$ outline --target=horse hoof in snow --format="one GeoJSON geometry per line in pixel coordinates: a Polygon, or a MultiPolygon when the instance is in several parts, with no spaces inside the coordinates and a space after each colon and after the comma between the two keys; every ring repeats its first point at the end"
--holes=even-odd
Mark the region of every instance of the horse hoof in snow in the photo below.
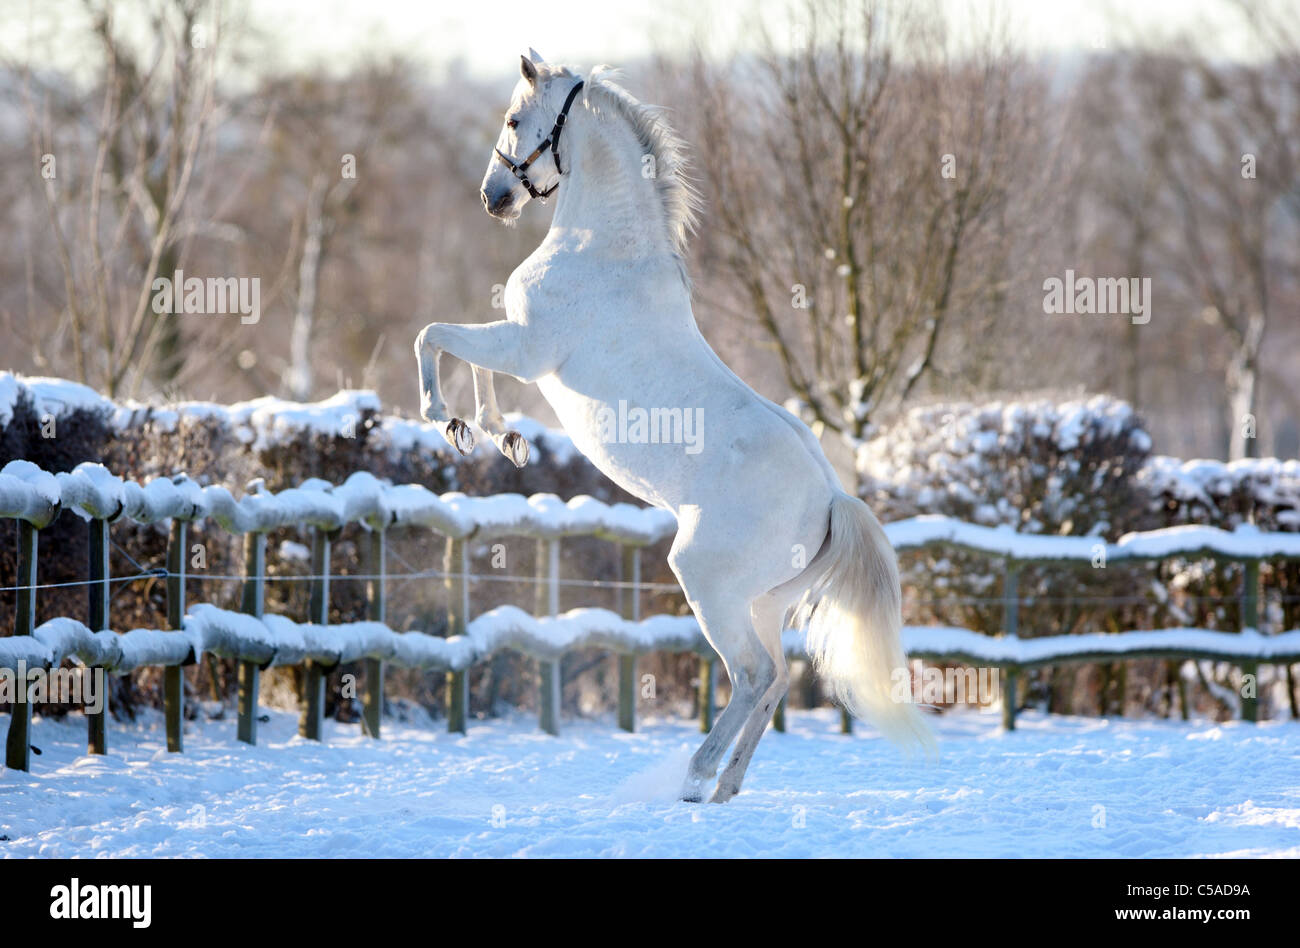
{"type": "Polygon", "coordinates": [[[688,774],[683,783],[678,798],[680,802],[695,803],[703,803],[704,779],[688,774]]]}
{"type": "Polygon", "coordinates": [[[473,450],[475,442],[473,432],[465,422],[456,417],[446,422],[442,430],[445,440],[462,455],[467,455],[473,450]]]}
{"type": "Polygon", "coordinates": [[[507,431],[502,437],[499,447],[502,453],[518,468],[522,468],[527,464],[530,454],[529,442],[517,431],[507,431]]]}
{"type": "Polygon", "coordinates": [[[726,785],[720,783],[716,788],[710,800],[711,803],[718,804],[727,803],[739,792],[739,788],[726,785]]]}

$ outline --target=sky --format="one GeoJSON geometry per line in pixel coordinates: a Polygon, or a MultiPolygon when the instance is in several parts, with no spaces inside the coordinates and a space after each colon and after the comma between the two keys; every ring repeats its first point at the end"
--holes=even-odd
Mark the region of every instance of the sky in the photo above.
{"type": "MultiPolygon", "coordinates": [[[[226,0],[226,9],[245,20],[263,36],[263,54],[257,62],[281,70],[320,65],[340,69],[375,53],[398,52],[439,72],[455,61],[479,78],[503,77],[515,70],[517,54],[533,46],[547,59],[582,65],[627,63],[653,53],[682,49],[702,34],[717,52],[725,52],[744,42],[745,26],[763,22],[778,39],[789,33],[785,13],[790,0],[552,0],[523,4],[457,0],[226,0]]],[[[1198,30],[1226,56],[1249,56],[1242,33],[1227,27],[1229,0],[1143,0],[1139,3],[1110,0],[936,0],[959,24],[969,17],[984,18],[996,7],[1006,12],[1018,43],[1031,52],[1066,52],[1116,44],[1119,29],[1148,37],[1191,25],[1203,16],[1214,26],[1198,30]]],[[[0,0],[0,58],[21,61],[30,49],[34,61],[74,70],[83,59],[66,39],[81,32],[85,21],[79,0],[0,0]]],[[[128,22],[139,0],[123,0],[116,5],[121,22],[128,22]]]]}

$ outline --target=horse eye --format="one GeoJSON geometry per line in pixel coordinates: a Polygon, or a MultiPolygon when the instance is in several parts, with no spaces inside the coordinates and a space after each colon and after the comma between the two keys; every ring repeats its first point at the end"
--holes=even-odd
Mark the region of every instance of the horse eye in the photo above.
{"type": "Polygon", "coordinates": [[[508,119],[506,122],[507,127],[511,129],[515,129],[518,125],[518,121],[515,119],[508,119]]]}

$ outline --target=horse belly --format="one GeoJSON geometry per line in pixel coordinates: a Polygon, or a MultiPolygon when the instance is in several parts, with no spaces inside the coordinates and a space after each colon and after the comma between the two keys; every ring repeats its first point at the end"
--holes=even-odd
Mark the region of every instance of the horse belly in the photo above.
{"type": "Polygon", "coordinates": [[[681,445],[629,443],[602,436],[602,412],[617,412],[617,404],[582,394],[567,387],[555,374],[538,379],[538,387],[555,412],[562,426],[578,450],[599,470],[622,488],[646,503],[675,510],[680,501],[680,486],[684,479],[682,460],[673,450],[681,451],[681,445]]]}

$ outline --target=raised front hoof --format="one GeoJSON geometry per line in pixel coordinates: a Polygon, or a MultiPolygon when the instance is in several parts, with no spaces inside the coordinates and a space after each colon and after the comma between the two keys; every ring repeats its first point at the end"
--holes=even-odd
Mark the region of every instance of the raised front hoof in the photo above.
{"type": "Polygon", "coordinates": [[[679,802],[694,803],[703,803],[703,794],[698,791],[684,791],[679,797],[679,802]]]}
{"type": "Polygon", "coordinates": [[[473,450],[475,441],[473,433],[467,423],[454,417],[446,423],[442,430],[445,440],[462,455],[467,455],[473,450]]]}
{"type": "Polygon", "coordinates": [[[529,442],[518,431],[507,431],[502,437],[500,445],[501,452],[518,468],[522,468],[527,464],[530,454],[529,442]]]}

